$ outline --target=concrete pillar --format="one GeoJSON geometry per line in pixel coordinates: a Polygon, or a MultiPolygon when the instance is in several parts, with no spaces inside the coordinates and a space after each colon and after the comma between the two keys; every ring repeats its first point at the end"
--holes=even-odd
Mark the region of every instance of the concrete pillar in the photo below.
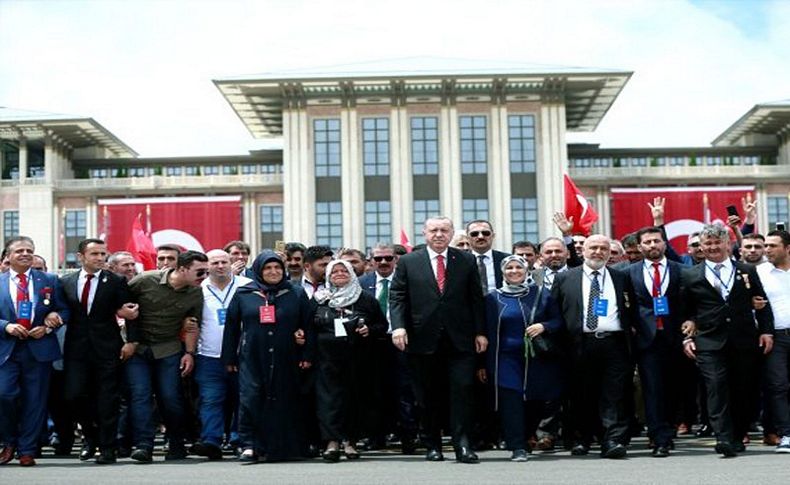
{"type": "Polygon", "coordinates": [[[439,128],[439,133],[441,144],[440,150],[439,173],[440,208],[441,214],[451,218],[459,230],[462,221],[462,187],[457,108],[453,106],[443,106],[441,110],[439,128]]]}
{"type": "Polygon", "coordinates": [[[608,187],[600,186],[597,190],[595,197],[595,208],[599,215],[599,219],[595,226],[595,230],[596,232],[608,235],[612,235],[610,203],[610,193],[608,187]]]}
{"type": "Polygon", "coordinates": [[[349,247],[359,248],[364,246],[364,169],[359,147],[359,122],[356,109],[352,107],[341,110],[341,138],[343,145],[341,149],[341,178],[343,238],[343,244],[349,247]]]}
{"type": "Polygon", "coordinates": [[[243,229],[242,236],[243,240],[249,244],[251,248],[251,255],[257,255],[263,248],[260,247],[260,226],[258,206],[255,199],[254,194],[248,193],[244,193],[241,198],[242,214],[242,223],[243,229]]]}
{"type": "Polygon", "coordinates": [[[19,146],[18,179],[21,186],[27,178],[28,164],[28,159],[27,140],[24,135],[20,135],[18,139],[19,146]]]}
{"type": "Polygon", "coordinates": [[[298,150],[294,145],[298,140],[298,128],[293,121],[292,111],[286,108],[283,112],[283,131],[285,144],[283,151],[283,196],[284,200],[283,223],[284,238],[287,240],[296,239],[299,232],[299,224],[298,217],[299,211],[297,195],[300,191],[296,184],[303,183],[297,175],[295,171],[298,158],[298,150]]]}
{"type": "Polygon", "coordinates": [[[44,179],[46,184],[52,184],[54,180],[59,176],[60,164],[58,163],[55,145],[52,134],[49,134],[44,137],[44,179]]]}
{"type": "Polygon", "coordinates": [[[565,105],[559,103],[543,104],[540,109],[539,128],[539,137],[540,141],[536,171],[536,176],[538,207],[539,236],[541,240],[551,235],[556,235],[556,229],[552,220],[553,213],[558,210],[563,210],[563,176],[567,169],[567,148],[565,144],[565,105]]]}
{"type": "Polygon", "coordinates": [[[494,104],[491,108],[490,157],[488,169],[488,184],[489,218],[494,228],[496,235],[494,242],[495,248],[505,251],[510,252],[512,241],[511,231],[512,223],[511,196],[508,137],[507,112],[506,106],[494,104]]]}
{"type": "Polygon", "coordinates": [[[410,135],[410,129],[408,113],[405,107],[393,107],[390,116],[390,189],[392,232],[393,241],[399,241],[401,229],[405,230],[412,240],[416,236],[411,234],[414,222],[413,211],[413,178],[409,145],[410,135]]]}
{"type": "Polygon", "coordinates": [[[51,187],[44,185],[21,186],[19,192],[19,226],[20,234],[28,236],[34,240],[37,253],[43,255],[48,261],[55,261],[57,250],[57,243],[60,232],[57,215],[57,209],[54,203],[51,187]]]}
{"type": "Polygon", "coordinates": [[[757,184],[755,187],[755,192],[754,197],[757,203],[757,226],[754,231],[765,235],[769,230],[768,223],[768,218],[767,199],[768,195],[763,184],[757,184]]]}

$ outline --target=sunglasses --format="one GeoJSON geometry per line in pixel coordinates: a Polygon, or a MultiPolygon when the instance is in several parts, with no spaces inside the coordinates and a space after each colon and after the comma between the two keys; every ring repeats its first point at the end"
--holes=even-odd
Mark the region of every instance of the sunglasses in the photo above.
{"type": "Polygon", "coordinates": [[[208,275],[208,270],[204,269],[201,269],[196,271],[196,276],[199,277],[205,276],[208,275]]]}
{"type": "Polygon", "coordinates": [[[373,259],[376,262],[383,262],[381,261],[391,262],[394,260],[394,256],[374,256],[373,259]]]}
{"type": "Polygon", "coordinates": [[[473,231],[469,233],[469,236],[473,238],[477,238],[478,236],[487,237],[491,236],[492,232],[487,230],[482,230],[484,231],[473,231]]]}

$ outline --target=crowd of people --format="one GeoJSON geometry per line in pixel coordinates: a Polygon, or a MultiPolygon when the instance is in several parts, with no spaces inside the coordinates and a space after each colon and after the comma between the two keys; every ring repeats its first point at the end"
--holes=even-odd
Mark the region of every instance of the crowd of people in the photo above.
{"type": "Polygon", "coordinates": [[[558,212],[553,219],[561,235],[540,242],[516,241],[510,253],[494,250],[495,232],[489,220],[470,221],[458,235],[450,218],[433,216],[423,223],[425,243],[408,252],[403,246],[380,242],[366,253],[356,249],[291,243],[259,253],[250,264],[250,246],[239,240],[205,253],[168,246],[157,247],[158,269],[139,273],[131,253],[109,253],[102,239],[83,239],[77,251],[80,269],[60,277],[48,272],[30,237],[15,236],[5,243],[0,278],[0,464],[35,465],[44,447],[53,446],[55,456],[70,456],[79,437],[79,460],[111,465],[121,458],[153,462],[157,433],[163,432],[165,460],[181,460],[192,454],[216,461],[233,452],[241,462],[297,460],[320,457],[328,463],[358,459],[366,450],[394,447],[406,455],[424,448],[426,461],[444,461],[444,437],[448,437],[457,462],[478,463],[477,451],[498,447],[511,451],[511,461],[526,461],[532,452],[568,449],[573,456],[587,455],[595,445],[603,458],[625,458],[632,438],[646,431],[653,457],[669,457],[679,436],[713,437],[715,453],[731,458],[743,452],[755,427],[762,426],[764,444],[790,454],[790,234],[784,230],[755,233],[756,204],[743,201],[744,220],[733,214],[725,224],[709,224],[688,237],[687,252],[681,256],[668,244],[663,222],[665,201],[657,197],[649,207],[654,223],[617,241],[601,234],[575,235],[573,222],[558,212]]]}

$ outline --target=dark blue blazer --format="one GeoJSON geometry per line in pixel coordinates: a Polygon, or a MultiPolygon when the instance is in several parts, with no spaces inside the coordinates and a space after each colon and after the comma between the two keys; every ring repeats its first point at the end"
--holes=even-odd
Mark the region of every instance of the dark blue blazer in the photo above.
{"type": "MultiPolygon", "coordinates": [[[[636,309],[633,327],[636,333],[634,338],[637,349],[646,349],[653,341],[657,332],[656,319],[653,309],[653,295],[648,290],[644,282],[644,262],[638,262],[628,267],[632,289],[636,302],[636,309]]],[[[669,315],[663,317],[664,330],[671,338],[670,342],[678,345],[682,342],[681,323],[681,273],[684,267],[683,265],[674,261],[667,259],[668,273],[666,277],[669,281],[665,295],[668,299],[669,315]]]]}
{"type": "Polygon", "coordinates": [[[375,271],[366,274],[359,278],[359,283],[364,291],[368,293],[375,298],[376,294],[376,287],[377,275],[375,271]]]}
{"type": "MultiPolygon", "coordinates": [[[[45,316],[54,311],[60,315],[64,323],[68,322],[70,313],[66,304],[64,294],[59,280],[56,275],[46,273],[33,269],[30,273],[34,289],[30,297],[34,302],[34,316],[33,327],[44,325],[45,316]],[[49,304],[45,304],[43,292],[45,288],[50,288],[49,304]]],[[[9,323],[15,323],[17,319],[16,311],[10,292],[10,272],[0,273],[0,366],[7,361],[14,349],[19,339],[8,334],[5,329],[9,323]]],[[[27,339],[26,341],[33,357],[39,362],[50,362],[60,359],[62,355],[57,339],[56,334],[53,332],[38,339],[27,339]]]]}

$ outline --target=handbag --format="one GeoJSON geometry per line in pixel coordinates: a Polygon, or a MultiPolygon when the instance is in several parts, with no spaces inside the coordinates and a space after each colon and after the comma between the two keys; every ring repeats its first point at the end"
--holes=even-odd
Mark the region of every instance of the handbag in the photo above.
{"type": "MultiPolygon", "coordinates": [[[[545,332],[535,337],[531,337],[531,346],[536,357],[541,358],[557,358],[562,357],[563,353],[560,347],[554,339],[546,334],[545,332]]],[[[543,285],[540,285],[531,310],[528,322],[527,327],[533,324],[537,307],[538,306],[543,289],[543,285]]]]}

